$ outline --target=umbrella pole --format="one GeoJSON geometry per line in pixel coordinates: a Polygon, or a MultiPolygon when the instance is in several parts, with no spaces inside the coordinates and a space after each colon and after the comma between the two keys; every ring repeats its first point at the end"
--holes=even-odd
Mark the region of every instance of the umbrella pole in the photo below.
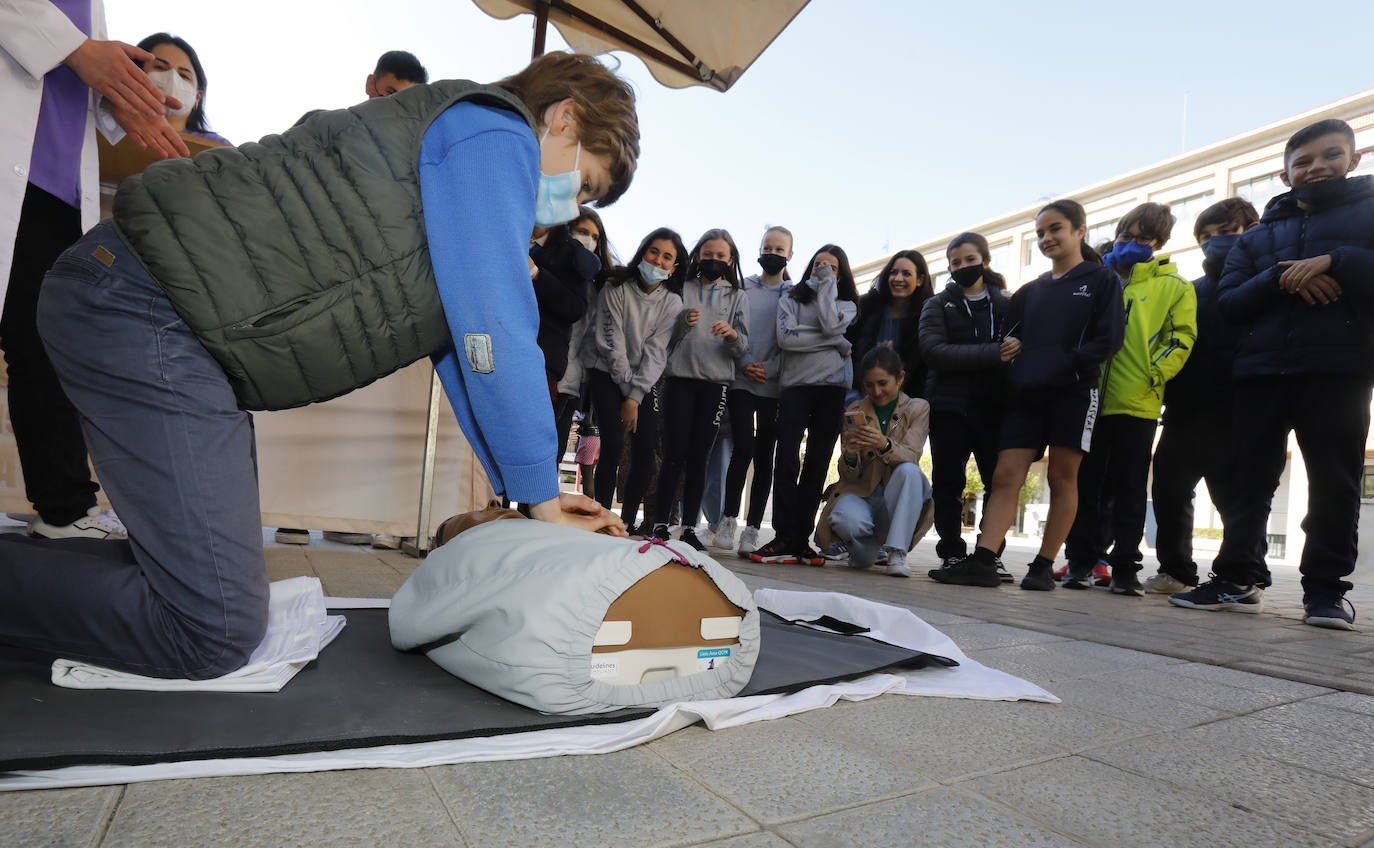
{"type": "Polygon", "coordinates": [[[535,9],[535,28],[531,60],[538,58],[545,53],[546,34],[548,19],[548,3],[538,2],[535,9]]]}

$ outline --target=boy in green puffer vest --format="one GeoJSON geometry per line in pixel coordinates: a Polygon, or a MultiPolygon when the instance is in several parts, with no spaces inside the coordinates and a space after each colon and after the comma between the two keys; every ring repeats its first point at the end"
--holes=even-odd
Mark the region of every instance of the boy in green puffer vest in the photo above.
{"type": "Polygon", "coordinates": [[[1105,556],[1112,570],[1111,592],[1135,597],[1143,594],[1137,574],[1141,566],[1140,544],[1144,531],[1148,475],[1153,443],[1166,382],[1181,370],[1197,338],[1196,295],[1190,283],[1178,275],[1176,266],[1166,257],[1153,254],[1168,241],[1176,219],[1167,205],[1146,202],[1128,212],[1117,225],[1115,246],[1103,259],[1122,279],[1126,324],[1124,343],[1103,370],[1100,415],[1093,433],[1091,447],[1079,468],[1077,514],[1065,546],[1069,566],[1064,588],[1086,589],[1092,585],[1092,567],[1105,555],[1101,539],[1115,540],[1110,554],[1105,556]],[[1101,506],[1104,496],[1112,503],[1110,528],[1104,527],[1101,506]]]}

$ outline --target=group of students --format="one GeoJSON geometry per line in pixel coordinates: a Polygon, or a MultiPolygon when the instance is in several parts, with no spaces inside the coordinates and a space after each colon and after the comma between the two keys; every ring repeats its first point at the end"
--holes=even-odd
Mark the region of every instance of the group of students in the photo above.
{"type": "Polygon", "coordinates": [[[1345,178],[1358,164],[1353,133],[1343,121],[1323,121],[1301,130],[1288,142],[1283,179],[1293,190],[1271,201],[1262,217],[1240,197],[1222,200],[1198,216],[1194,234],[1205,255],[1204,276],[1189,283],[1162,250],[1176,221],[1167,205],[1144,202],[1119,220],[1114,240],[1096,249],[1086,243],[1086,212],[1073,200],[1052,201],[1037,213],[1036,235],[1051,271],[1011,293],[989,263],[988,241],[976,233],[961,233],[946,248],[951,281],[937,294],[922,254],[905,250],[893,256],[861,299],[844,250],[826,243],[791,281],[792,233],[769,227],[759,246],[760,275],[743,276],[739,247],[725,229],[707,230],[690,250],[671,228],[648,233],[627,264],[612,268],[600,221],[587,209],[576,223],[596,259],[572,272],[582,296],[546,361],[566,423],[579,406],[602,438],[591,491],[609,509],[622,471],[622,518],[633,533],[665,540],[676,522],[687,545],[731,548],[759,562],[821,564],[828,558],[809,542],[861,569],[883,564],[893,576],[909,576],[905,555],[933,521],[941,565],[928,574],[939,583],[992,587],[1014,580],[999,560],[1031,464],[1047,454],[1050,503],[1041,546],[1020,583],[1025,590],[1106,586],[1119,595],[1166,594],[1181,608],[1257,612],[1268,580],[1265,525],[1285,459],[1286,434],[1296,431],[1312,483],[1302,568],[1307,624],[1349,629],[1355,614],[1344,596],[1351,586],[1371,379],[1369,294],[1374,280],[1374,177],[1345,178]],[[1204,478],[1227,527],[1212,579],[1200,585],[1192,550],[1194,488],[1204,478]],[[696,531],[713,443],[720,433],[733,441],[719,519],[703,539],[696,531]],[[971,457],[988,486],[978,541],[971,553],[961,535],[966,469],[971,457]],[[1139,580],[1151,466],[1160,571],[1139,580]],[[652,519],[636,525],[663,432],[652,519]],[[775,537],[760,546],[759,532],[771,488],[775,537]],[[745,483],[752,462],[755,480],[736,547],[745,483]],[[837,439],[839,481],[822,491],[837,439]],[[916,465],[929,439],[933,485],[916,465]],[[1066,545],[1067,565],[1055,572],[1053,562],[1066,545]]]}

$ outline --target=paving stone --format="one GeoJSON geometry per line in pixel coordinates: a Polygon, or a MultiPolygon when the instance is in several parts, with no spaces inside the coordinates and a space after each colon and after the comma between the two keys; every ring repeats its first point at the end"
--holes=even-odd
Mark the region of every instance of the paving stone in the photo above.
{"type": "Polygon", "coordinates": [[[684,845],[757,831],[758,824],[647,749],[635,749],[595,756],[571,756],[438,767],[427,770],[468,844],[485,848],[544,846],[601,848],[605,846],[657,846],[684,845]]]}
{"type": "Polygon", "coordinates": [[[1059,831],[1077,836],[1093,844],[1121,848],[1128,846],[1186,848],[1186,846],[1256,848],[1327,845],[1330,841],[1260,813],[1240,810],[1223,801],[1081,757],[1069,757],[983,777],[972,781],[967,786],[1059,831]]]}
{"type": "Polygon", "coordinates": [[[951,613],[919,607],[910,607],[913,613],[932,626],[942,629],[948,625],[976,623],[986,623],[981,620],[951,613]]]}
{"type": "Polygon", "coordinates": [[[1312,732],[1322,733],[1346,740],[1374,740],[1374,714],[1363,714],[1320,704],[1317,698],[1279,706],[1254,713],[1253,717],[1312,732]]]}
{"type": "Polygon", "coordinates": [[[1056,756],[1149,732],[1128,721],[1068,706],[1028,702],[1000,702],[890,695],[846,710],[825,709],[829,721],[821,727],[825,733],[869,749],[942,781],[1056,756]]]}
{"type": "Polygon", "coordinates": [[[1250,715],[1215,723],[1206,727],[1209,740],[1255,754],[1299,765],[1305,769],[1374,787],[1374,750],[1365,739],[1345,739],[1292,727],[1282,726],[1250,715]]]}
{"type": "Polygon", "coordinates": [[[1258,810],[1306,830],[1339,839],[1355,838],[1374,826],[1374,790],[1233,747],[1228,743],[1215,743],[1206,727],[1178,735],[1137,740],[1086,752],[1083,756],[1140,774],[1205,793],[1244,809],[1258,810]]]}
{"type": "Polygon", "coordinates": [[[651,749],[759,822],[771,824],[823,813],[910,792],[933,785],[933,781],[904,764],[836,738],[794,720],[781,719],[715,732],[693,727],[654,742],[651,749]]]}
{"type": "Polygon", "coordinates": [[[946,848],[997,846],[1016,846],[1020,848],[1066,848],[1079,844],[1002,806],[974,794],[951,788],[942,788],[780,827],[779,832],[798,848],[888,848],[892,846],[937,845],[946,848]]]}
{"type": "Polygon", "coordinates": [[[1071,641],[1006,647],[970,652],[971,657],[991,667],[1026,678],[1041,685],[1055,681],[1087,677],[1117,671],[1123,668],[1142,668],[1178,664],[1178,660],[1153,654],[1082,641],[1071,641]]]}
{"type": "Polygon", "coordinates": [[[1092,681],[1117,682],[1140,689],[1145,689],[1166,697],[1196,704],[1229,713],[1242,714],[1284,703],[1296,698],[1291,695],[1285,696],[1232,686],[1181,673],[1182,665],[1123,670],[1093,677],[1092,681]]]}
{"type": "Polygon", "coordinates": [[[1329,695],[1320,696],[1312,699],[1313,704],[1356,712],[1368,715],[1374,715],[1374,697],[1360,694],[1344,692],[1340,692],[1329,695]]]}
{"type": "Polygon", "coordinates": [[[1289,696],[1293,699],[1329,693],[1332,689],[1299,682],[1286,680],[1239,670],[1204,664],[1190,663],[1173,667],[1171,671],[1178,674],[1228,685],[1281,696],[1289,696]]]}
{"type": "Polygon", "coordinates": [[[150,848],[154,846],[396,846],[463,846],[462,841],[426,774],[420,770],[362,770],[147,782],[128,786],[101,848],[150,848]]]}
{"type": "Polygon", "coordinates": [[[98,844],[110,812],[119,799],[120,787],[102,787],[98,788],[62,789],[0,793],[0,843],[7,848],[35,848],[39,846],[94,846],[98,844]]]}
{"type": "Polygon", "coordinates": [[[962,624],[943,624],[938,627],[943,633],[951,638],[964,652],[998,647],[1066,641],[1064,637],[1041,633],[1021,628],[1006,626],[1002,624],[977,622],[962,624]]]}
{"type": "Polygon", "coordinates": [[[690,848],[793,848],[792,844],[784,840],[772,832],[759,832],[706,843],[700,843],[690,848]]]}
{"type": "Polygon", "coordinates": [[[1061,681],[1054,684],[1054,692],[1065,704],[1128,721],[1133,721],[1142,727],[1177,730],[1228,717],[1229,713],[1170,696],[1167,691],[1155,690],[1128,684],[1118,677],[1109,680],[1098,678],[1061,681]]]}
{"type": "Polygon", "coordinates": [[[344,550],[322,550],[308,551],[306,555],[316,574],[320,577],[326,595],[337,597],[392,597],[406,578],[384,561],[367,553],[344,550]]]}

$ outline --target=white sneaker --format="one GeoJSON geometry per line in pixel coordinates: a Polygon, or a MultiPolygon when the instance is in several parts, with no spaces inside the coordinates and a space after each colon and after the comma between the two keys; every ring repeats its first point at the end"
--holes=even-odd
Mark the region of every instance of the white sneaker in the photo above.
{"type": "Polygon", "coordinates": [[[740,535],[737,552],[741,556],[745,556],[757,550],[759,529],[747,525],[740,535]]]}
{"type": "Polygon", "coordinates": [[[128,534],[126,528],[113,511],[94,506],[84,516],[67,525],[51,525],[38,518],[33,519],[28,526],[28,534],[51,539],[66,538],[127,539],[128,534]]]}
{"type": "Polygon", "coordinates": [[[900,577],[910,577],[911,573],[906,563],[906,552],[896,548],[883,548],[887,555],[887,564],[886,573],[889,576],[900,577]]]}
{"type": "Polygon", "coordinates": [[[1151,593],[1171,595],[1190,591],[1193,587],[1183,583],[1171,575],[1161,572],[1146,579],[1142,584],[1145,591],[1151,593]]]}
{"type": "Polygon", "coordinates": [[[716,547],[716,542],[715,531],[711,529],[710,524],[705,524],[699,528],[695,527],[692,528],[697,539],[704,547],[716,547]]]}
{"type": "Polygon", "coordinates": [[[737,529],[737,519],[733,516],[725,516],[720,519],[711,546],[728,550],[734,548],[737,529]]]}

